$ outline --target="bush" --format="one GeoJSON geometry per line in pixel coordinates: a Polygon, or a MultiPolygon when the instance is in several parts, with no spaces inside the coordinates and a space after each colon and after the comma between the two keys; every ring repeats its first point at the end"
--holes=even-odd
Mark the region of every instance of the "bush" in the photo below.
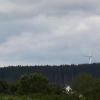
{"type": "Polygon", "coordinates": [[[33,74],[28,76],[29,75],[23,75],[20,79],[18,83],[18,86],[17,93],[23,94],[38,93],[47,93],[45,94],[51,93],[60,94],[62,90],[61,89],[61,88],[55,85],[50,83],[48,79],[44,76],[40,74],[36,73],[33,74]]]}
{"type": "Polygon", "coordinates": [[[55,84],[50,83],[48,79],[44,76],[43,75],[38,73],[33,73],[35,74],[27,75],[22,75],[18,81],[10,83],[9,84],[5,81],[0,81],[0,93],[16,94],[24,94],[22,95],[27,94],[41,93],[43,94],[63,94],[63,92],[62,88],[58,86],[55,84]]]}
{"type": "Polygon", "coordinates": [[[7,82],[2,80],[0,80],[0,93],[7,93],[9,90],[9,86],[7,82]]]}

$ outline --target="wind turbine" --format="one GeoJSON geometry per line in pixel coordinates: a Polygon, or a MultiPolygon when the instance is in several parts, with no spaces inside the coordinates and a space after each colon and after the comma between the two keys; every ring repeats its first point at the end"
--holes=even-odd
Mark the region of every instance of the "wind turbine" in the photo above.
{"type": "Polygon", "coordinates": [[[92,60],[93,56],[83,56],[89,58],[89,64],[93,63],[92,62],[92,60]]]}
{"type": "Polygon", "coordinates": [[[96,49],[98,48],[94,48],[88,53],[90,54],[83,57],[87,57],[89,59],[89,63],[90,65],[93,61],[93,60],[95,57],[96,49]]]}

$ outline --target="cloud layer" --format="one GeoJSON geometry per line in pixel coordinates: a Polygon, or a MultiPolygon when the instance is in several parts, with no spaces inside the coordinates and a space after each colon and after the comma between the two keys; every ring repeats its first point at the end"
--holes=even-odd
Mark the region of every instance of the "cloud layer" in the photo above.
{"type": "Polygon", "coordinates": [[[0,0],[0,61],[1,67],[4,63],[4,65],[15,64],[21,64],[25,65],[26,64],[30,64],[34,65],[35,64],[68,64],[75,63],[73,64],[82,63],[86,63],[88,62],[88,58],[83,57],[86,55],[90,55],[91,51],[95,56],[93,59],[93,62],[99,62],[100,60],[99,54],[100,42],[100,1],[98,0],[83,0],[85,1],[79,0],[0,0]]]}

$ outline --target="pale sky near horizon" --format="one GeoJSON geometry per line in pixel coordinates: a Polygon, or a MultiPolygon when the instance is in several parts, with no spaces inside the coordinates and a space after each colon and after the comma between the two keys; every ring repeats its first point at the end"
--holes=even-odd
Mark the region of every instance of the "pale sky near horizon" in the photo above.
{"type": "Polygon", "coordinates": [[[88,58],[87,58],[83,56],[88,56],[92,52],[95,57],[93,57],[93,62],[100,62],[100,9],[100,1],[98,0],[0,0],[0,65],[16,65],[20,64],[24,65],[29,64],[35,65],[33,64],[73,64],[84,63],[88,63],[88,58]]]}

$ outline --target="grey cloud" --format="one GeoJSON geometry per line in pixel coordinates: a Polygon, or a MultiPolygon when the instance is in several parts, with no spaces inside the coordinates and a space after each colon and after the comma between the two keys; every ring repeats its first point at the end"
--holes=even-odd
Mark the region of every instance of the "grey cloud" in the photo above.
{"type": "MultiPolygon", "coordinates": [[[[100,37],[99,33],[100,29],[100,25],[99,6],[100,2],[96,0],[83,0],[85,1],[77,0],[40,0],[20,0],[6,0],[4,1],[0,0],[0,3],[4,5],[4,6],[0,8],[0,59],[1,63],[10,64],[28,64],[53,64],[74,63],[81,63],[89,61],[82,56],[84,55],[88,55],[90,51],[94,49],[95,48],[99,48],[99,43],[100,37]],[[6,6],[10,9],[7,10],[5,6],[6,6]],[[12,5],[11,9],[8,5],[12,5]]],[[[99,54],[100,53],[96,51],[96,56],[97,56],[96,61],[99,61],[100,59],[97,55],[99,54]]]]}
{"type": "Polygon", "coordinates": [[[87,0],[88,1],[72,0],[68,1],[62,0],[54,0],[56,1],[50,0],[40,0],[42,1],[38,0],[39,1],[33,0],[27,0],[23,1],[23,0],[22,1],[16,0],[6,0],[6,1],[5,3],[3,3],[1,1],[1,5],[2,5],[4,6],[0,8],[0,19],[4,21],[4,20],[8,21],[6,20],[11,20],[20,19],[18,20],[34,18],[34,16],[43,15],[54,16],[54,15],[58,16],[58,15],[60,16],[72,14],[77,14],[78,12],[78,14],[82,13],[87,14],[85,13],[90,14],[100,13],[98,11],[100,2],[92,0],[93,1],[87,0]],[[7,9],[4,8],[6,7],[7,9]],[[6,3],[6,4],[5,6],[5,4],[6,3]],[[27,5],[24,5],[25,4],[27,5]],[[12,7],[9,7],[10,6],[12,7]]]}

